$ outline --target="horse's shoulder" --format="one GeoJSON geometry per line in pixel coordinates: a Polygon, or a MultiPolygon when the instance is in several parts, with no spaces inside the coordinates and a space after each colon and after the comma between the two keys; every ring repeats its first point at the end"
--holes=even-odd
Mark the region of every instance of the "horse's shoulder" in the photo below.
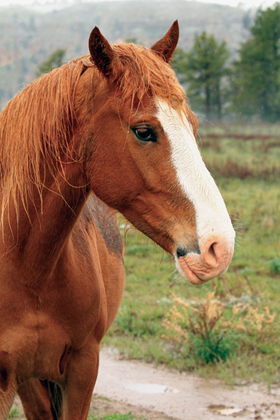
{"type": "Polygon", "coordinates": [[[92,226],[94,222],[107,247],[109,251],[113,252],[113,253],[122,255],[123,249],[122,241],[120,233],[118,228],[116,216],[115,212],[107,205],[95,195],[91,193],[84,207],[80,217],[80,221],[88,232],[92,226]]]}

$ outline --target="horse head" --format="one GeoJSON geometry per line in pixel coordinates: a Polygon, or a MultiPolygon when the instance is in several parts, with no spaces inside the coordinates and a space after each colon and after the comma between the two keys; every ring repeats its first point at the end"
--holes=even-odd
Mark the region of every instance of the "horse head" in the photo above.
{"type": "Polygon", "coordinates": [[[225,204],[213,179],[202,160],[195,138],[197,122],[186,101],[185,94],[169,64],[177,44],[179,32],[178,23],[174,23],[166,35],[149,49],[132,44],[120,44],[110,45],[97,28],[92,31],[89,39],[90,61],[77,88],[76,106],[80,127],[79,136],[86,138],[86,145],[82,146],[86,162],[85,169],[91,188],[100,199],[119,211],[137,228],[174,256],[177,268],[182,276],[194,284],[200,284],[225,272],[233,256],[235,234],[225,204]],[[87,106],[82,106],[85,102],[85,88],[88,92],[87,97],[87,106]],[[86,119],[88,124],[82,124],[86,119]]]}

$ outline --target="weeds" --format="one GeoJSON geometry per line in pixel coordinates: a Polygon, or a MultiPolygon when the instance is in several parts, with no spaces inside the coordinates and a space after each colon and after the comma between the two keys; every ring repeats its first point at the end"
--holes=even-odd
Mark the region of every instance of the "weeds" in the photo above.
{"type": "Polygon", "coordinates": [[[165,338],[171,338],[180,348],[186,341],[189,345],[189,349],[193,354],[196,359],[205,363],[214,362],[227,359],[230,355],[238,346],[234,334],[227,334],[225,329],[217,328],[217,324],[222,320],[225,309],[225,304],[215,297],[215,292],[208,292],[206,299],[201,299],[191,304],[180,298],[173,295],[174,305],[167,314],[165,319],[163,325],[167,331],[165,338]]]}
{"type": "Polygon", "coordinates": [[[10,411],[9,410],[8,419],[18,419],[20,416],[20,412],[18,408],[16,407],[12,407],[10,411]]]}
{"type": "Polygon", "coordinates": [[[277,181],[280,177],[280,168],[276,165],[265,168],[266,167],[259,168],[251,167],[245,164],[241,164],[230,159],[223,163],[212,162],[207,165],[211,173],[215,176],[230,177],[234,177],[238,178],[242,180],[249,178],[260,179],[266,181],[277,181]]]}
{"type": "Polygon", "coordinates": [[[254,126],[241,127],[228,125],[219,130],[215,127],[210,127],[206,130],[202,127],[200,131],[201,143],[203,154],[206,164],[210,171],[217,178],[238,178],[242,180],[253,179],[275,182],[279,181],[280,171],[279,159],[280,157],[280,138],[275,127],[266,127],[266,131],[261,133],[260,127],[254,126]]]}
{"type": "Polygon", "coordinates": [[[275,257],[275,258],[269,261],[268,263],[270,270],[271,273],[274,274],[280,274],[280,259],[279,257],[275,257]]]}
{"type": "Polygon", "coordinates": [[[165,319],[163,325],[166,330],[164,337],[174,342],[177,349],[181,349],[186,343],[189,345],[189,350],[199,362],[207,363],[213,363],[227,360],[240,346],[240,343],[246,341],[244,334],[253,336],[257,335],[261,339],[268,332],[275,320],[276,314],[271,314],[268,306],[262,309],[250,307],[252,300],[247,298],[234,299],[224,298],[223,302],[216,289],[216,291],[208,292],[206,299],[200,299],[190,303],[179,297],[173,295],[174,305],[167,314],[165,319]]]}

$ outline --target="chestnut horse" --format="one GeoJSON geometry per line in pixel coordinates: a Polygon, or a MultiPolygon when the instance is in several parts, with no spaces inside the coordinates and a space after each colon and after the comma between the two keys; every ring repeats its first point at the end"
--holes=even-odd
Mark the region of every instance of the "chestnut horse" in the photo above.
{"type": "Polygon", "coordinates": [[[224,203],[214,181],[204,165],[195,141],[196,118],[187,105],[185,95],[169,63],[177,44],[179,31],[176,21],[164,37],[149,49],[131,44],[110,45],[96,27],[89,37],[89,55],[75,60],[36,80],[10,101],[0,115],[0,172],[1,198],[0,291],[0,419],[6,419],[16,391],[21,398],[27,419],[38,420],[62,419],[86,420],[97,373],[100,342],[115,318],[121,300],[124,284],[123,249],[114,211],[119,211],[137,228],[174,256],[177,268],[184,277],[195,284],[200,284],[224,272],[232,259],[235,235],[224,203]]]}

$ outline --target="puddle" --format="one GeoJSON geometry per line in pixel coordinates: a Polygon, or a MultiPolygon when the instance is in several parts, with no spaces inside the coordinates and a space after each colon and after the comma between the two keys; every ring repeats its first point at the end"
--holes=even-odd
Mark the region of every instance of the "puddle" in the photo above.
{"type": "Polygon", "coordinates": [[[238,407],[227,407],[224,405],[213,405],[215,404],[208,406],[208,410],[209,410],[215,413],[219,414],[223,416],[231,416],[235,414],[239,414],[245,411],[243,410],[245,409],[238,407]]]}
{"type": "Polygon", "coordinates": [[[187,420],[280,420],[279,384],[272,386],[269,393],[267,387],[256,384],[236,387],[232,389],[221,385],[217,380],[205,380],[189,373],[182,374],[166,369],[162,366],[156,367],[142,362],[124,359],[120,361],[118,353],[113,353],[108,351],[101,351],[100,360],[100,369],[95,391],[98,394],[113,400],[121,401],[159,412],[163,412],[172,419],[187,420]]]}
{"type": "Polygon", "coordinates": [[[137,392],[143,394],[156,394],[175,393],[179,393],[178,389],[170,388],[163,385],[156,384],[150,383],[129,383],[124,386],[125,390],[126,389],[137,392]]]}
{"type": "Polygon", "coordinates": [[[227,408],[220,410],[220,414],[223,415],[227,416],[243,412],[244,410],[241,408],[227,408]]]}

